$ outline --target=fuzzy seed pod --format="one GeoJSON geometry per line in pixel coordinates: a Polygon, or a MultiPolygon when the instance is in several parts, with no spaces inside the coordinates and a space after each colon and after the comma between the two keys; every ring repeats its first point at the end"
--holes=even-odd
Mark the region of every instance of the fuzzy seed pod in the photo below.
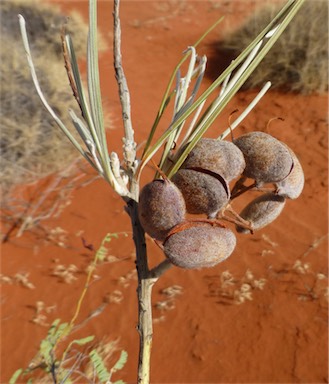
{"type": "MultiPolygon", "coordinates": [[[[242,211],[240,215],[244,220],[249,221],[253,230],[257,230],[262,228],[266,226],[275,220],[279,216],[283,209],[285,204],[285,198],[276,194],[272,193],[268,193],[258,197],[250,202],[242,211]]],[[[250,233],[251,230],[238,226],[236,228],[238,232],[243,233],[250,233]]]]}
{"type": "Polygon", "coordinates": [[[293,165],[293,161],[290,152],[281,142],[269,134],[261,132],[250,132],[252,133],[245,134],[234,140],[234,143],[241,149],[246,161],[246,166],[243,175],[253,179],[260,185],[264,183],[272,183],[282,181],[290,172],[293,165]]]}
{"type": "Polygon", "coordinates": [[[194,223],[194,225],[179,232],[173,234],[164,242],[164,252],[167,258],[176,266],[187,269],[195,269],[215,266],[217,264],[223,261],[231,255],[236,245],[236,238],[234,234],[230,229],[213,226],[207,223],[194,223]]]}
{"type": "Polygon", "coordinates": [[[186,212],[185,201],[180,191],[173,183],[168,180],[157,179],[145,185],[140,194],[138,210],[139,219],[145,231],[152,237],[158,240],[163,241],[166,237],[169,231],[175,226],[184,220],[186,212]]]}
{"type": "Polygon", "coordinates": [[[210,217],[212,217],[223,207],[228,204],[230,197],[230,192],[226,181],[216,174],[212,175],[200,171],[189,169],[181,169],[173,176],[172,180],[180,190],[182,192],[186,205],[187,212],[193,214],[206,214],[210,217]]]}
{"type": "Polygon", "coordinates": [[[304,173],[301,165],[296,155],[288,146],[284,144],[289,151],[292,157],[293,161],[293,167],[289,175],[284,179],[276,184],[276,189],[277,187],[276,193],[281,196],[291,199],[295,199],[299,197],[303,189],[304,185],[304,173]]]}
{"type": "Polygon", "coordinates": [[[214,172],[220,175],[228,182],[236,178],[241,175],[245,167],[245,159],[240,149],[234,144],[228,141],[219,140],[208,138],[202,138],[189,154],[182,166],[185,169],[198,167],[214,172]]]}

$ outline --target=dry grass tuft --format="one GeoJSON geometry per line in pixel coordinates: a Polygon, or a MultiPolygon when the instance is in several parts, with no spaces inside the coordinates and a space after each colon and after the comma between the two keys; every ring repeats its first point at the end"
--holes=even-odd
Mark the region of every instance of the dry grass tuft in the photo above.
{"type": "Polygon", "coordinates": [[[61,57],[61,47],[60,32],[63,25],[65,24],[66,29],[71,35],[74,41],[75,49],[81,54],[85,49],[85,40],[88,32],[88,28],[82,17],[79,13],[74,12],[69,15],[65,15],[61,12],[59,7],[54,4],[48,4],[39,0],[1,0],[1,33],[8,38],[13,38],[16,42],[20,42],[21,38],[18,22],[17,14],[22,14],[27,21],[28,25],[28,29],[31,36],[31,46],[33,51],[40,54],[43,53],[47,45],[50,45],[49,54],[53,56],[61,57]]]}
{"type": "Polygon", "coordinates": [[[35,287],[34,284],[29,281],[29,273],[25,272],[17,272],[13,277],[1,274],[0,275],[0,284],[18,284],[24,287],[32,290],[36,288],[35,287]]]}
{"type": "MultiPolygon", "coordinates": [[[[324,0],[309,0],[305,3],[279,39],[247,82],[244,88],[253,88],[261,86],[269,80],[273,83],[272,87],[285,91],[299,92],[303,94],[322,93],[328,90],[328,2],[324,0]]],[[[249,44],[277,13],[281,5],[276,2],[270,2],[251,16],[240,29],[231,33],[225,40],[215,46],[220,55],[234,58],[249,44]]]]}
{"type": "Polygon", "coordinates": [[[43,301],[37,301],[35,305],[35,312],[33,317],[31,321],[35,324],[41,325],[42,326],[47,327],[50,325],[47,321],[48,319],[48,315],[56,310],[56,305],[49,306],[47,307],[43,301]]]}
{"type": "Polygon", "coordinates": [[[53,270],[52,275],[58,277],[60,281],[65,283],[70,284],[76,281],[77,277],[75,275],[79,270],[77,266],[73,264],[68,265],[70,266],[67,266],[60,264],[55,266],[53,270]]]}
{"type": "Polygon", "coordinates": [[[253,300],[253,292],[259,290],[263,290],[267,282],[266,278],[256,278],[251,270],[247,269],[247,270],[242,278],[237,278],[232,275],[228,270],[222,272],[220,276],[209,276],[206,278],[208,285],[209,297],[216,297],[220,299],[218,302],[228,304],[236,304],[238,305],[253,300]]]}
{"type": "Polygon", "coordinates": [[[158,301],[154,304],[154,308],[160,311],[161,315],[158,317],[153,319],[153,323],[158,323],[164,321],[165,321],[166,318],[163,312],[170,311],[176,308],[176,303],[177,297],[183,294],[183,289],[181,286],[177,285],[173,285],[168,287],[161,290],[160,293],[165,296],[165,299],[163,300],[158,301]]]}
{"type": "MultiPolygon", "coordinates": [[[[59,129],[43,106],[33,85],[21,39],[17,14],[21,14],[26,18],[33,56],[41,88],[50,104],[67,127],[73,127],[68,112],[69,108],[75,109],[79,115],[80,111],[72,95],[64,65],[61,49],[61,31],[63,24],[72,37],[78,58],[85,56],[88,27],[79,13],[73,13],[68,17],[62,14],[59,8],[52,4],[45,4],[40,0],[2,0],[0,4],[1,17],[0,30],[0,48],[1,72],[0,103],[1,107],[0,120],[0,159],[1,163],[0,176],[0,184],[2,195],[1,220],[6,226],[2,242],[7,241],[14,233],[19,237],[24,231],[40,225],[41,220],[59,215],[63,208],[70,203],[69,196],[72,190],[86,182],[86,170],[82,169],[75,149],[59,129]],[[29,196],[21,194],[22,186],[28,184],[29,196]]],[[[100,35],[100,50],[106,50],[106,44],[100,35]]],[[[76,131],[72,129],[72,134],[76,136],[76,131]]]]}
{"type": "MultiPolygon", "coordinates": [[[[67,17],[61,14],[58,8],[53,5],[46,5],[39,0],[1,0],[0,5],[1,14],[0,37],[1,48],[0,59],[2,64],[1,75],[0,101],[1,105],[0,124],[1,132],[0,145],[2,166],[0,171],[1,185],[5,197],[14,186],[38,180],[50,174],[58,171],[68,166],[76,156],[76,151],[69,141],[65,138],[53,121],[49,114],[45,111],[33,86],[21,40],[17,14],[21,13],[26,19],[35,63],[41,86],[49,102],[67,126],[72,126],[67,112],[69,108],[78,109],[68,82],[62,58],[60,33],[62,25],[66,23],[66,30],[71,33],[78,56],[83,56],[86,49],[87,25],[79,14],[72,14],[67,22],[67,17]]],[[[105,47],[105,43],[101,41],[101,46],[105,47]]]]}

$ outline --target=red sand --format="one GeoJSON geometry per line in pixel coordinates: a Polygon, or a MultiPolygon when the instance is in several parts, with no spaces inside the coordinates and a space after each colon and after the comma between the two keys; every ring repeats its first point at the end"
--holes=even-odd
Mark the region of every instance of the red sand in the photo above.
{"type": "MultiPolygon", "coordinates": [[[[328,379],[327,353],[328,349],[327,326],[328,293],[327,252],[327,96],[297,96],[270,91],[237,131],[237,135],[242,132],[263,129],[270,118],[280,116],[286,120],[272,124],[275,135],[294,149],[304,168],[307,181],[302,195],[297,201],[289,201],[280,217],[271,225],[252,236],[238,235],[238,245],[231,258],[214,268],[190,272],[172,267],[154,287],[154,335],[151,376],[152,383],[326,383],[328,379]],[[239,304],[234,302],[234,294],[243,283],[266,278],[263,289],[252,288],[252,299],[239,304]],[[169,299],[160,290],[174,285],[182,286],[182,294],[175,297],[170,311],[155,304],[169,299]],[[234,279],[233,285],[222,287],[220,277],[224,271],[230,271],[234,279]],[[294,268],[296,261],[310,265],[307,271],[294,268]],[[245,275],[248,269],[254,278],[245,275]]],[[[128,363],[115,377],[130,383],[136,382],[138,346],[136,288],[136,279],[131,279],[126,287],[118,279],[134,270],[133,249],[129,223],[122,200],[101,179],[76,191],[71,204],[66,208],[60,218],[46,223],[49,228],[61,227],[69,233],[65,249],[26,232],[21,238],[12,237],[2,248],[2,274],[6,276],[27,272],[35,288],[31,290],[16,284],[2,284],[1,345],[2,353],[1,382],[5,383],[17,368],[26,366],[37,352],[40,342],[49,328],[32,323],[37,301],[43,301],[46,306],[57,306],[47,315],[48,324],[57,318],[70,322],[86,278],[84,270],[93,258],[93,253],[84,247],[77,233],[83,230],[83,237],[97,249],[107,232],[128,232],[128,238],[121,236],[109,244],[110,253],[122,261],[99,266],[96,271],[99,278],[89,289],[78,322],[82,321],[102,304],[105,297],[116,289],[122,292],[123,299],[119,304],[109,303],[100,315],[95,317],[73,335],[78,338],[93,334],[99,339],[119,340],[119,348],[128,351],[128,363]],[[81,272],[73,274],[78,278],[71,284],[62,283],[52,272],[57,264],[75,264],[81,272]]],[[[151,126],[171,72],[187,46],[193,44],[204,30],[222,15],[226,15],[225,28],[237,25],[250,10],[244,2],[180,1],[123,1],[121,9],[123,37],[123,62],[131,93],[132,111],[137,143],[143,141],[151,126]]],[[[102,92],[105,104],[112,116],[113,126],[108,135],[110,150],[121,151],[122,130],[117,89],[113,73],[111,49],[101,57],[102,92]]],[[[228,114],[236,108],[242,110],[253,97],[253,92],[240,92],[207,135],[214,137],[227,122],[228,114]]],[[[112,28],[112,2],[100,2],[99,14],[101,31],[108,36],[112,28]]],[[[87,16],[87,1],[60,2],[53,1],[62,5],[64,10],[77,9],[87,16]]],[[[164,259],[161,251],[149,240],[149,258],[152,265],[164,259]]],[[[208,45],[224,33],[220,26],[199,49],[199,53],[207,53],[208,45]]],[[[147,169],[144,180],[152,175],[147,169]]]]}

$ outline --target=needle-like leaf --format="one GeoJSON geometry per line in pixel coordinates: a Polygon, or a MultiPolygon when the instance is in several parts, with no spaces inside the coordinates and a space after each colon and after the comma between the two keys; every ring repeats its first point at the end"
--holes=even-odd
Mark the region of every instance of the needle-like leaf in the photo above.
{"type": "MultiPolygon", "coordinates": [[[[188,154],[193,148],[201,137],[215,120],[235,94],[241,87],[270,49],[279,37],[301,6],[304,0],[292,0],[287,3],[273,20],[235,60],[219,76],[197,100],[174,120],[170,126],[160,137],[153,146],[148,145],[144,152],[140,168],[140,172],[145,165],[163,145],[181,126],[188,117],[196,111],[200,112],[199,108],[207,99],[223,82],[225,89],[211,104],[200,118],[189,139],[185,137],[184,141],[189,143],[176,161],[168,175],[169,179],[179,168],[188,154]],[[237,69],[232,78],[231,74],[237,69]]],[[[164,159],[161,164],[165,164],[164,159]]]]}

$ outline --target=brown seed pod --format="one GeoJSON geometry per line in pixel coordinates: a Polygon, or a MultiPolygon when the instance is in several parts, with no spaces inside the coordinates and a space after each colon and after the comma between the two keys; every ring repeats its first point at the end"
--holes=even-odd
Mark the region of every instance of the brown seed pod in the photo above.
{"type": "Polygon", "coordinates": [[[181,192],[173,183],[168,180],[157,179],[145,185],[140,193],[138,211],[140,221],[145,231],[152,237],[158,240],[163,241],[166,237],[169,231],[175,226],[184,220],[186,212],[185,202],[181,192]]]}
{"type": "Polygon", "coordinates": [[[286,145],[282,142],[289,151],[293,160],[293,167],[290,173],[286,178],[279,182],[275,184],[277,189],[276,192],[279,195],[291,199],[295,199],[299,197],[303,189],[304,185],[305,178],[304,177],[304,173],[301,165],[297,157],[293,151],[286,145]]]}
{"type": "Polygon", "coordinates": [[[195,269],[215,266],[217,264],[223,261],[231,255],[236,245],[236,238],[233,232],[229,229],[212,225],[208,223],[194,223],[191,227],[175,233],[168,237],[164,243],[164,252],[167,258],[176,266],[187,269],[195,269]]]}
{"type": "Polygon", "coordinates": [[[197,167],[205,169],[216,173],[220,175],[228,182],[240,176],[245,167],[245,159],[240,149],[234,144],[228,141],[219,140],[208,138],[202,138],[189,154],[182,166],[185,169],[197,167]]]}
{"type": "Polygon", "coordinates": [[[252,133],[245,134],[234,140],[234,143],[241,149],[246,161],[246,166],[243,175],[250,178],[254,179],[258,185],[262,185],[264,183],[272,183],[281,181],[289,175],[293,165],[293,161],[289,150],[278,140],[269,134],[262,132],[250,132],[252,133]]]}
{"type": "Polygon", "coordinates": [[[187,212],[193,214],[206,214],[210,217],[215,216],[217,212],[229,202],[230,196],[229,188],[225,180],[218,175],[210,172],[211,174],[206,173],[202,170],[186,169],[181,169],[173,176],[172,180],[180,190],[182,192],[186,205],[187,212]]]}
{"type": "MultiPolygon", "coordinates": [[[[262,228],[266,226],[275,220],[279,216],[283,209],[285,204],[285,198],[276,194],[272,193],[267,193],[260,196],[253,200],[244,208],[240,214],[241,218],[245,220],[250,222],[252,230],[257,230],[262,228]]],[[[238,232],[243,233],[250,233],[251,230],[238,226],[236,228],[238,232]]]]}

